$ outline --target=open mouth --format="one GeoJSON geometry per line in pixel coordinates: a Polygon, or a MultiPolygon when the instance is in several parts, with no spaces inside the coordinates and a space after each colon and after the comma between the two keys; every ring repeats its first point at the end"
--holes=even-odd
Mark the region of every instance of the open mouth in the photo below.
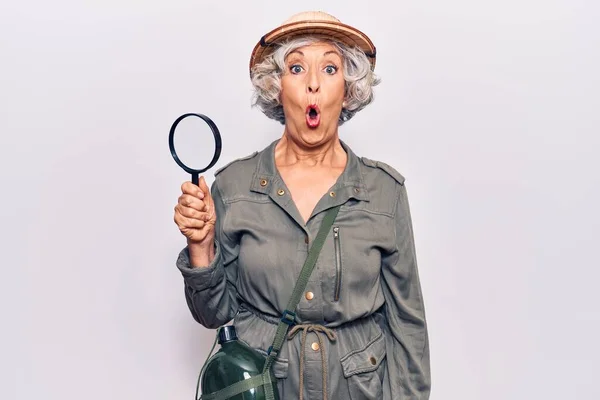
{"type": "Polygon", "coordinates": [[[311,128],[317,128],[320,122],[320,112],[319,107],[315,104],[311,104],[313,105],[309,105],[306,109],[306,117],[307,125],[311,128]]]}

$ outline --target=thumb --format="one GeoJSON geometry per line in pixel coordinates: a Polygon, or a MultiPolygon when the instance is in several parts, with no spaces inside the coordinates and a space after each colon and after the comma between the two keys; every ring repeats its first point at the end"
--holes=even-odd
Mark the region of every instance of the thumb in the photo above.
{"type": "Polygon", "coordinates": [[[206,195],[208,195],[210,194],[210,190],[205,180],[204,176],[201,176],[198,183],[198,186],[202,192],[206,195]]]}
{"type": "Polygon", "coordinates": [[[215,212],[214,202],[211,195],[210,190],[205,180],[204,176],[202,176],[199,181],[199,187],[205,195],[204,196],[204,201],[205,203],[208,207],[208,213],[210,214],[209,219],[213,219],[215,212]]]}
{"type": "Polygon", "coordinates": [[[204,194],[204,201],[209,207],[209,209],[213,208],[213,200],[210,192],[210,188],[209,188],[205,179],[203,175],[199,180],[199,188],[204,194]]]}

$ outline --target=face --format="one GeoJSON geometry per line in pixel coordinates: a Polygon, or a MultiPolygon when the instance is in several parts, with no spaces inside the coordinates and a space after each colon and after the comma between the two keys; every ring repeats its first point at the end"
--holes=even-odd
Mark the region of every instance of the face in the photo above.
{"type": "Polygon", "coordinates": [[[316,43],[299,48],[288,55],[285,61],[286,68],[281,78],[281,99],[286,120],[286,133],[294,139],[302,142],[306,145],[318,145],[337,137],[338,122],[341,111],[345,93],[345,84],[341,54],[330,43],[316,43]]]}

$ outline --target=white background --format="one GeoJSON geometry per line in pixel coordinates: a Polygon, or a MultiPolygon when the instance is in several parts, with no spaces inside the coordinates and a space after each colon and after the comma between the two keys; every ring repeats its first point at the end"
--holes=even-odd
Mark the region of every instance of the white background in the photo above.
{"type": "Polygon", "coordinates": [[[374,103],[341,128],[341,136],[358,154],[390,163],[407,177],[431,342],[433,400],[600,399],[597,381],[600,331],[599,311],[600,149],[600,4],[591,0],[415,1],[372,1],[234,2],[121,0],[57,1],[3,1],[0,7],[1,258],[0,297],[0,398],[8,400],[192,399],[197,375],[213,340],[213,333],[194,322],[185,303],[182,277],[173,264],[185,241],[171,219],[182,182],[190,177],[175,164],[166,146],[170,124],[184,112],[200,112],[211,116],[223,134],[223,153],[216,167],[206,174],[210,185],[215,168],[263,147],[280,136],[283,127],[250,107],[251,89],[247,70],[250,53],[260,36],[300,10],[323,9],[366,32],[377,46],[379,85],[374,103]]]}

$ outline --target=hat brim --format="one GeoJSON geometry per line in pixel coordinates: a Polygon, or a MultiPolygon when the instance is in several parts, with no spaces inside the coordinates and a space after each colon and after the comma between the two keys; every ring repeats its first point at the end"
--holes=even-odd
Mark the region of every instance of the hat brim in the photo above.
{"type": "Polygon", "coordinates": [[[274,50],[276,44],[280,43],[285,40],[308,35],[322,36],[328,38],[341,42],[351,47],[356,46],[363,50],[369,59],[371,65],[371,69],[375,69],[376,57],[376,48],[368,36],[355,28],[342,23],[330,21],[299,21],[283,25],[275,29],[264,35],[254,48],[249,63],[250,72],[254,66],[259,63],[274,50]]]}

